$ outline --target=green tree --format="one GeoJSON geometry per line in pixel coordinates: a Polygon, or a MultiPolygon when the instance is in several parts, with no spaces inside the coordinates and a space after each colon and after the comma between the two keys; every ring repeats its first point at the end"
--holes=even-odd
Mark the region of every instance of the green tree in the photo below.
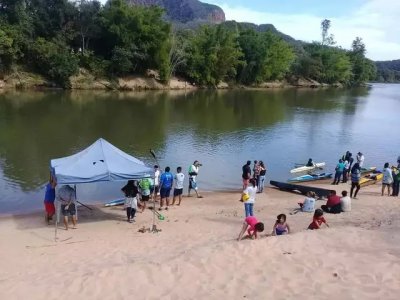
{"type": "Polygon", "coordinates": [[[188,51],[187,74],[195,83],[208,86],[217,86],[223,80],[235,79],[237,67],[241,64],[242,53],[238,44],[237,35],[233,32],[220,25],[216,26],[202,26],[196,33],[192,35],[189,42],[190,44],[188,51]]]}
{"type": "Polygon", "coordinates": [[[29,60],[33,69],[63,87],[67,88],[70,86],[69,77],[75,74],[78,70],[78,58],[67,45],[65,45],[63,41],[56,40],[52,41],[48,41],[43,38],[39,38],[30,46],[29,56],[29,60]]]}
{"type": "Polygon", "coordinates": [[[374,64],[369,60],[365,56],[366,52],[366,48],[364,43],[360,37],[356,37],[356,38],[352,43],[352,50],[348,53],[352,64],[352,84],[359,85],[363,83],[376,77],[376,68],[374,64]]]}

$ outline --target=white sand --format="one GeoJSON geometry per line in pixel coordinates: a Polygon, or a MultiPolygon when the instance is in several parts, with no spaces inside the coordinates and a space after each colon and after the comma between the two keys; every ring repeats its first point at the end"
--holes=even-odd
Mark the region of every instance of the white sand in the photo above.
{"type": "MultiPolygon", "coordinates": [[[[156,223],[163,230],[158,234],[138,232],[138,228],[151,226],[152,216],[151,210],[137,216],[137,223],[130,224],[125,221],[125,215],[121,208],[109,208],[95,207],[93,212],[80,207],[79,229],[66,231],[58,230],[59,241],[54,243],[54,226],[45,227],[42,215],[36,214],[3,218],[0,222],[0,299],[232,299],[400,299],[400,198],[380,197],[380,184],[360,190],[359,200],[353,200],[351,213],[325,216],[331,228],[314,231],[305,231],[312,218],[312,214],[300,213],[292,216],[288,214],[304,197],[267,188],[264,194],[258,196],[255,206],[256,216],[266,224],[266,233],[270,233],[277,213],[286,213],[294,233],[288,236],[274,237],[261,236],[259,240],[236,241],[242,223],[244,211],[242,203],[238,202],[239,193],[208,193],[204,199],[184,198],[182,207],[175,207],[164,213],[167,219],[156,223]]],[[[341,191],[345,186],[339,186],[336,190],[341,191]]],[[[325,203],[318,200],[318,206],[325,203]]]]}

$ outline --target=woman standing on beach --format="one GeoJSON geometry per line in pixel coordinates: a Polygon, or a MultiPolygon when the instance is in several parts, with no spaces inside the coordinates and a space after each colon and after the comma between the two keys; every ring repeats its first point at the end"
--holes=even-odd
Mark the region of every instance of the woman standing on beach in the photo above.
{"type": "Polygon", "coordinates": [[[350,198],[353,198],[353,192],[354,188],[356,188],[354,196],[354,199],[356,199],[358,191],[360,190],[360,186],[361,170],[359,163],[355,163],[351,170],[351,183],[350,198]]]}
{"type": "Polygon", "coordinates": [[[258,188],[258,192],[261,193],[263,192],[265,179],[266,175],[266,168],[263,162],[264,161],[260,161],[260,172],[259,179],[257,183],[258,188]]]}
{"type": "Polygon", "coordinates": [[[245,215],[246,217],[250,216],[254,216],[253,211],[254,204],[257,191],[256,181],[254,178],[250,179],[250,184],[243,192],[242,196],[242,200],[244,203],[245,211],[245,215]]]}
{"type": "Polygon", "coordinates": [[[391,192],[391,186],[393,182],[392,170],[389,168],[389,164],[388,162],[384,164],[383,174],[382,187],[382,196],[384,196],[384,193],[386,186],[388,190],[388,196],[390,196],[391,192]]]}

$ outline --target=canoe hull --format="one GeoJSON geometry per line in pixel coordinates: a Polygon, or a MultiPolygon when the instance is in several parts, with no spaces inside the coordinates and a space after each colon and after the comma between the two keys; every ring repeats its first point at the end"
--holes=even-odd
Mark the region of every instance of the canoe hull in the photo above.
{"type": "Polygon", "coordinates": [[[291,191],[297,191],[304,195],[308,193],[306,192],[312,191],[316,193],[319,198],[326,197],[330,194],[332,190],[325,189],[313,187],[311,186],[306,186],[282,182],[274,181],[270,180],[270,184],[280,189],[280,190],[291,191]]]}
{"type": "Polygon", "coordinates": [[[125,203],[125,199],[123,198],[119,199],[117,199],[110,201],[104,205],[107,207],[122,205],[125,203]]]}
{"type": "Polygon", "coordinates": [[[361,187],[363,187],[375,184],[378,182],[382,181],[383,178],[383,174],[379,172],[380,173],[376,172],[378,173],[373,173],[365,175],[366,176],[361,177],[360,182],[359,182],[361,187]]]}
{"type": "Polygon", "coordinates": [[[320,162],[322,163],[316,163],[315,166],[309,166],[311,167],[304,166],[298,167],[294,169],[291,170],[290,173],[294,173],[305,172],[313,170],[317,168],[321,168],[325,166],[325,162],[320,162]]]}
{"type": "Polygon", "coordinates": [[[297,177],[293,178],[288,180],[288,182],[294,182],[292,183],[301,182],[305,182],[321,180],[327,179],[331,178],[333,174],[331,173],[323,173],[321,174],[310,174],[297,177]]]}

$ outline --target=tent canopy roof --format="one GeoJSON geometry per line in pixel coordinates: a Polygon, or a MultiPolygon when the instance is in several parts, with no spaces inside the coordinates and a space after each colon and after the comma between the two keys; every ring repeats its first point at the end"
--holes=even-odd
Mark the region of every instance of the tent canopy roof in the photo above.
{"type": "Polygon", "coordinates": [[[57,180],[58,184],[71,184],[86,183],[102,181],[117,181],[133,179],[138,179],[146,177],[151,177],[154,173],[153,169],[147,166],[141,161],[117,148],[104,139],[100,138],[87,148],[73,155],[61,158],[51,160],[51,169],[57,180]]]}

